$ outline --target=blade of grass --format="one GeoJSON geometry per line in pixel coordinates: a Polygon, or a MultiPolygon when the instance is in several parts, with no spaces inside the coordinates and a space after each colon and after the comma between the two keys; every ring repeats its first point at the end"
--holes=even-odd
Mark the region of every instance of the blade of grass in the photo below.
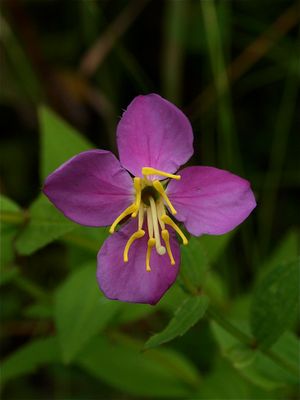
{"type": "Polygon", "coordinates": [[[296,101],[299,89],[299,80],[296,74],[290,73],[287,77],[285,83],[282,97],[277,116],[275,120],[273,141],[271,147],[269,162],[269,167],[266,174],[261,200],[261,205],[259,209],[260,233],[260,240],[262,253],[265,254],[268,249],[270,243],[275,209],[276,209],[278,193],[280,188],[284,164],[287,154],[287,147],[292,123],[296,107],[296,101]]]}
{"type": "MultiPolygon", "coordinates": [[[[288,7],[273,23],[235,58],[227,68],[229,78],[232,83],[238,80],[242,76],[273,48],[278,41],[293,28],[298,24],[300,18],[299,7],[296,1],[292,6],[288,7]]],[[[202,114],[208,111],[216,99],[216,92],[213,84],[210,84],[197,96],[187,108],[187,112],[195,121],[202,114]]]]}
{"type": "Polygon", "coordinates": [[[109,26],[106,30],[85,54],[82,59],[79,69],[85,76],[89,76],[93,75],[106,56],[113,47],[120,36],[122,36],[144,8],[148,1],[149,0],[132,0],[109,26]]]}
{"type": "Polygon", "coordinates": [[[237,172],[242,170],[242,166],[237,137],[234,124],[234,118],[232,110],[231,102],[230,87],[225,65],[226,65],[223,52],[220,29],[215,2],[213,1],[201,1],[201,5],[206,36],[207,43],[215,86],[218,97],[218,109],[219,119],[218,133],[219,143],[219,162],[221,166],[237,172]]]}
{"type": "Polygon", "coordinates": [[[162,81],[162,89],[163,95],[171,101],[179,105],[181,104],[182,90],[182,81],[184,57],[184,50],[181,39],[183,35],[183,31],[185,26],[186,12],[186,7],[188,3],[184,1],[169,1],[165,3],[164,28],[164,41],[162,55],[161,73],[162,81]]]}

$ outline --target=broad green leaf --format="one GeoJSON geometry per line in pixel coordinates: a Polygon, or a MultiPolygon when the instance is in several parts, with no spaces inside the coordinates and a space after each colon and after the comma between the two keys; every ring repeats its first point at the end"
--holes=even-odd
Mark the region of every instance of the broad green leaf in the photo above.
{"type": "Polygon", "coordinates": [[[206,235],[202,236],[198,239],[202,246],[208,258],[210,264],[214,264],[222,254],[232,239],[236,231],[232,231],[228,233],[223,235],[218,236],[214,235],[206,235]]]}
{"type": "Polygon", "coordinates": [[[122,311],[118,317],[118,323],[127,323],[135,321],[144,318],[158,310],[159,306],[159,304],[155,306],[153,306],[145,304],[138,304],[124,303],[122,306],[122,311]]]}
{"type": "Polygon", "coordinates": [[[197,394],[193,399],[202,400],[214,400],[218,399],[227,400],[246,400],[263,399],[268,400],[282,399],[282,397],[277,397],[275,393],[270,393],[270,391],[265,391],[251,383],[248,379],[244,379],[230,364],[227,360],[218,357],[213,370],[206,377],[206,378],[201,385],[197,394]]]}
{"type": "Polygon", "coordinates": [[[1,214],[0,229],[0,234],[1,238],[0,243],[0,261],[1,267],[13,261],[14,257],[14,250],[13,246],[15,237],[19,229],[19,225],[22,221],[23,217],[22,216],[20,207],[14,202],[10,199],[0,194],[0,210],[1,214]]]}
{"type": "MultiPolygon", "coordinates": [[[[221,349],[224,356],[229,360],[231,364],[241,375],[254,384],[266,390],[273,390],[284,387],[288,384],[297,384],[298,380],[294,375],[282,367],[278,365],[266,355],[262,353],[259,349],[252,349],[242,344],[228,332],[214,322],[212,322],[211,325],[213,334],[221,349]]],[[[288,363],[291,363],[290,359],[290,353],[295,350],[295,343],[288,338],[285,333],[272,349],[273,352],[288,363]]],[[[241,324],[236,324],[242,331],[241,324]]],[[[297,370],[297,365],[293,367],[297,370]]]]}
{"type": "Polygon", "coordinates": [[[0,23],[3,34],[1,36],[1,45],[4,49],[3,53],[1,69],[1,99],[3,103],[7,102],[26,101],[30,100],[31,102],[36,103],[41,97],[40,83],[33,69],[32,64],[27,55],[22,44],[22,40],[20,42],[13,26],[12,29],[7,21],[2,14],[0,23]],[[5,99],[6,96],[10,99],[5,99]]]}
{"type": "Polygon", "coordinates": [[[39,339],[30,342],[17,350],[2,362],[1,371],[1,382],[3,386],[8,380],[14,379],[20,376],[34,372],[38,368],[43,365],[46,365],[52,363],[60,362],[60,353],[58,343],[56,337],[47,337],[49,338],[39,339]]]}
{"type": "Polygon", "coordinates": [[[88,256],[96,257],[98,252],[104,241],[108,236],[108,229],[100,227],[89,227],[77,225],[75,229],[71,232],[67,233],[62,239],[66,244],[67,242],[70,251],[71,263],[73,265],[80,265],[80,260],[84,261],[88,256]]]}
{"type": "Polygon", "coordinates": [[[66,363],[70,362],[83,347],[87,344],[89,340],[105,327],[121,308],[122,303],[108,300],[101,293],[98,287],[96,279],[96,258],[95,261],[82,267],[74,272],[63,284],[58,290],[55,297],[55,320],[58,333],[58,337],[62,351],[63,358],[66,363]]]}
{"type": "Polygon", "coordinates": [[[166,328],[161,332],[153,336],[149,339],[145,345],[145,349],[151,348],[167,342],[177,337],[183,335],[199,321],[205,314],[209,301],[206,296],[202,295],[202,296],[191,297],[187,298],[184,302],[176,311],[173,317],[166,328]]]}
{"type": "Polygon", "coordinates": [[[224,281],[220,275],[216,272],[213,270],[208,271],[208,272],[203,284],[203,289],[210,299],[212,301],[222,307],[222,306],[227,305],[226,304],[228,300],[228,290],[224,281]]]}
{"type": "Polygon", "coordinates": [[[291,263],[285,264],[281,264],[266,275],[257,287],[255,291],[250,313],[250,317],[252,332],[261,348],[267,348],[276,342],[282,333],[290,327],[295,320],[299,306],[299,293],[300,261],[299,259],[291,263]]]}
{"type": "Polygon", "coordinates": [[[205,279],[209,266],[209,261],[208,256],[199,239],[192,236],[189,240],[188,246],[181,246],[181,267],[180,276],[182,283],[184,287],[192,286],[191,289],[196,288],[194,289],[201,288],[205,279]]]}
{"type": "Polygon", "coordinates": [[[9,267],[11,268],[4,269],[0,271],[0,286],[3,285],[4,285],[14,280],[14,278],[18,275],[19,271],[16,267],[9,267]]]}
{"type": "Polygon", "coordinates": [[[53,306],[52,304],[40,303],[36,303],[26,308],[24,314],[26,317],[38,319],[52,319],[54,313],[53,306]]]}
{"type": "Polygon", "coordinates": [[[63,163],[75,155],[83,151],[85,151],[93,147],[90,143],[73,128],[70,125],[49,109],[45,107],[41,107],[39,111],[39,118],[41,133],[41,161],[40,170],[41,182],[52,172],[63,163]]]}
{"type": "Polygon", "coordinates": [[[95,337],[84,350],[77,359],[78,364],[92,374],[110,385],[117,388],[123,392],[138,396],[148,397],[189,398],[193,392],[199,385],[199,376],[196,369],[188,360],[178,353],[167,349],[151,350],[141,353],[142,343],[130,339],[121,341],[117,337],[113,337],[109,340],[103,337],[95,337]]]}
{"type": "Polygon", "coordinates": [[[48,244],[76,228],[77,225],[66,218],[51,204],[45,196],[41,194],[32,204],[29,210],[30,217],[29,221],[19,236],[16,242],[16,248],[19,253],[23,255],[29,255],[48,244]]]}
{"type": "Polygon", "coordinates": [[[233,235],[232,233],[220,236],[211,236],[205,235],[198,238],[194,237],[190,237],[188,246],[181,246],[182,257],[181,268],[181,276],[184,284],[190,282],[196,288],[201,288],[203,285],[211,265],[215,263],[226,247],[233,235]]]}
{"type": "Polygon", "coordinates": [[[280,264],[295,260],[300,254],[300,242],[299,231],[294,228],[289,231],[286,234],[280,242],[278,246],[276,246],[274,252],[270,256],[264,263],[262,267],[258,271],[258,279],[266,275],[267,273],[280,264]]]}

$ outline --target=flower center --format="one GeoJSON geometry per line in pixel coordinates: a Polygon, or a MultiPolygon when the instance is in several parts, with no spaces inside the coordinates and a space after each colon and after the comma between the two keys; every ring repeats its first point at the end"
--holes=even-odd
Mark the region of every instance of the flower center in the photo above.
{"type": "Polygon", "coordinates": [[[188,243],[187,239],[181,230],[170,217],[166,214],[166,204],[173,215],[177,213],[167,195],[163,184],[158,180],[150,180],[148,176],[155,176],[159,175],[167,178],[179,180],[181,176],[171,174],[148,167],[142,169],[143,178],[135,177],[133,180],[135,191],[135,201],[125,210],[119,215],[110,227],[110,233],[114,233],[116,226],[126,217],[130,215],[135,219],[138,215],[137,227],[137,231],[133,233],[127,242],[123,254],[124,262],[128,262],[128,255],[130,248],[134,241],[143,237],[146,233],[143,228],[145,218],[147,222],[148,237],[146,257],[145,263],[147,271],[151,271],[150,260],[152,249],[154,246],[158,255],[164,255],[167,251],[171,265],[175,265],[175,262],[170,245],[169,231],[166,229],[166,225],[170,225],[179,235],[182,239],[184,246],[188,243]]]}

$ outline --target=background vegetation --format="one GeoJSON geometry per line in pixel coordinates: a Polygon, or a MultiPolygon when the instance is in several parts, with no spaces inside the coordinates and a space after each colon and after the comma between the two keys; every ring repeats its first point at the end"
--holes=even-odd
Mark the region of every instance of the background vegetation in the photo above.
{"type": "Polygon", "coordinates": [[[1,0],[1,83],[0,105],[1,125],[0,165],[1,169],[1,358],[2,399],[139,399],[146,398],[241,399],[298,399],[299,305],[299,77],[299,3],[287,0],[165,0],[98,1],[90,0],[1,0]],[[39,192],[45,176],[69,157],[87,148],[94,147],[116,151],[115,128],[122,111],[137,94],[157,92],[182,108],[192,122],[195,136],[195,153],[191,164],[210,165],[227,169],[250,180],[258,202],[257,208],[243,225],[227,236],[194,238],[183,252],[181,274],[174,286],[157,306],[124,304],[107,300],[100,294],[95,278],[96,254],[107,234],[106,229],[83,228],[64,219],[39,192]]]}

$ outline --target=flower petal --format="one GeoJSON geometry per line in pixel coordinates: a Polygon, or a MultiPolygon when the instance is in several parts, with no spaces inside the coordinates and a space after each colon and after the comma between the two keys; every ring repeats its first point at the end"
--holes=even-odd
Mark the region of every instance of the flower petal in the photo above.
{"type": "Polygon", "coordinates": [[[129,249],[129,261],[124,264],[123,257],[123,251],[130,236],[136,231],[137,226],[136,219],[131,221],[107,239],[104,243],[98,254],[98,262],[97,277],[100,288],[108,298],[128,302],[152,304],[156,304],[176,279],[178,272],[180,261],[180,252],[179,245],[173,232],[170,232],[170,243],[175,261],[175,265],[171,265],[169,258],[167,254],[161,256],[157,254],[155,248],[152,249],[150,261],[151,271],[147,273],[145,265],[148,235],[136,240],[129,249]]]}
{"type": "Polygon", "coordinates": [[[101,226],[110,225],[124,209],[128,207],[134,200],[134,193],[132,179],[128,173],[112,153],[104,150],[90,150],[79,154],[69,160],[47,177],[43,190],[45,194],[56,207],[68,218],[80,224],[90,226],[101,226]]]}
{"type": "Polygon", "coordinates": [[[185,115],[174,105],[156,94],[150,94],[143,96],[138,96],[133,100],[124,113],[118,125],[117,132],[117,140],[121,164],[135,176],[142,176],[141,171],[143,167],[150,167],[164,171],[169,173],[173,173],[193,155],[193,133],[190,123],[185,115]]]}
{"type": "Polygon", "coordinates": [[[188,231],[193,235],[210,234],[217,235],[226,233],[233,229],[248,217],[251,212],[256,206],[256,202],[249,182],[227,171],[211,167],[188,167],[179,172],[181,179],[180,181],[171,181],[168,186],[167,192],[170,199],[177,212],[176,218],[184,223],[188,231]]]}

